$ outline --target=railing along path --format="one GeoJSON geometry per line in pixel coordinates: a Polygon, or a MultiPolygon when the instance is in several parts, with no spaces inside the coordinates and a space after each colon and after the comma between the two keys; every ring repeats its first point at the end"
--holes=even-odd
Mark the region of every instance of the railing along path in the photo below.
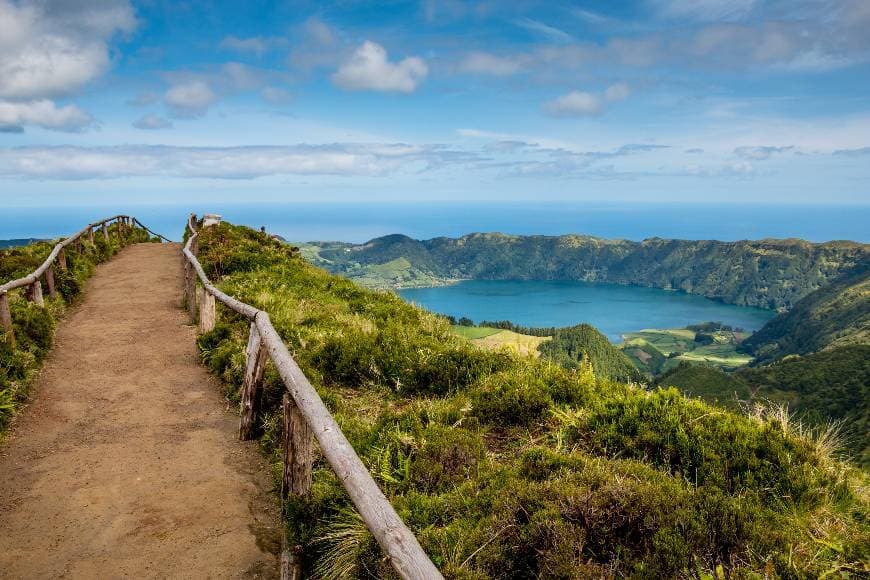
{"type": "Polygon", "coordinates": [[[82,250],[82,238],[86,237],[88,243],[94,244],[95,229],[100,228],[106,242],[110,241],[108,229],[110,222],[116,222],[119,243],[123,244],[127,228],[133,228],[137,225],[150,234],[168,242],[171,240],[149,229],[133,216],[123,215],[116,215],[90,224],[75,234],[57,243],[43,263],[29,275],[0,285],[0,327],[9,345],[14,347],[15,341],[13,325],[9,304],[9,291],[24,287],[26,298],[40,306],[44,306],[42,279],[51,298],[57,296],[55,281],[55,268],[62,271],[67,271],[66,251],[71,244],[76,252],[82,250]]]}
{"type": "MultiPolygon", "coordinates": [[[[214,328],[216,316],[215,300],[252,321],[246,353],[246,368],[241,397],[240,439],[246,440],[254,437],[260,411],[263,375],[267,358],[272,360],[285,385],[286,391],[283,397],[283,418],[284,422],[282,498],[306,494],[310,492],[313,455],[312,435],[317,439],[323,456],[341,481],[357,510],[398,574],[405,579],[441,579],[441,574],[425,553],[416,538],[400,518],[348,441],[311,384],[293,358],[270,321],[268,313],[232,298],[215,287],[207,277],[197,258],[199,233],[195,223],[195,215],[191,215],[187,223],[191,234],[183,250],[185,261],[185,299],[193,321],[198,317],[200,332],[206,332],[214,328]],[[197,293],[197,278],[201,285],[197,293]]],[[[299,547],[284,546],[282,551],[281,578],[300,578],[301,570],[298,554],[299,547]]]]}

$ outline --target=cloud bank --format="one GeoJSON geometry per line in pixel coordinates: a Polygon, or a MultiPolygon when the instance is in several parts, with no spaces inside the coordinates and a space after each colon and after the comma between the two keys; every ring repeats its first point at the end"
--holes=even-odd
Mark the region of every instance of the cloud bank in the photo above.
{"type": "Polygon", "coordinates": [[[428,67],[420,57],[409,57],[394,63],[389,61],[387,53],[383,46],[371,41],[365,41],[353,54],[332,76],[333,83],[346,90],[365,90],[409,93],[413,92],[428,74],[428,67]]]}

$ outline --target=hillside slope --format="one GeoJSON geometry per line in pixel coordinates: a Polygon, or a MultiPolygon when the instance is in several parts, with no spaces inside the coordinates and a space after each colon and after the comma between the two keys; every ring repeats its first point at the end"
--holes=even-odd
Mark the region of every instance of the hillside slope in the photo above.
{"type": "Polygon", "coordinates": [[[684,363],[656,378],[656,386],[675,386],[689,396],[699,397],[710,403],[736,410],[747,404],[772,402],[787,405],[790,413],[807,426],[823,427],[833,422],[842,422],[843,448],[859,465],[870,466],[870,344],[839,347],[800,357],[792,357],[764,367],[746,368],[734,373],[728,373],[716,368],[684,363]]]}
{"type": "Polygon", "coordinates": [[[537,348],[542,356],[569,369],[579,369],[584,359],[590,360],[597,374],[610,380],[638,383],[644,381],[644,377],[625,353],[615,346],[600,332],[589,324],[582,324],[572,327],[556,329],[550,340],[541,343],[537,348]]]}
{"type": "Polygon", "coordinates": [[[743,342],[742,349],[756,357],[756,364],[764,364],[788,355],[810,353],[826,349],[853,344],[870,344],[870,259],[865,258],[853,268],[833,281],[829,285],[811,293],[798,302],[792,309],[774,318],[758,331],[743,342]]]}
{"type": "MultiPolygon", "coordinates": [[[[370,267],[384,264],[401,257],[406,259],[421,278],[460,279],[516,279],[597,281],[681,290],[735,304],[777,309],[790,308],[800,299],[851,268],[869,253],[867,245],[850,242],[815,244],[800,240],[770,240],[729,242],[673,240],[653,238],[642,241],[610,240],[578,235],[552,236],[514,236],[494,233],[469,234],[459,238],[437,238],[421,241],[398,235],[385,236],[360,245],[332,243],[308,244],[314,263],[333,272],[357,278],[370,267]]],[[[398,282],[384,281],[383,286],[393,286],[398,282]]]]}
{"type": "MultiPolygon", "coordinates": [[[[832,570],[866,574],[870,527],[860,473],[830,457],[823,445],[792,431],[774,415],[741,416],[681,396],[675,389],[650,391],[563,368],[550,362],[480,349],[452,333],[446,320],[409,305],[392,293],[372,292],[309,265],[287,248],[252,230],[223,224],[202,230],[199,259],[223,291],[269,312],[273,324],[336,418],[344,433],[428,554],[449,579],[613,577],[666,578],[728,576],[817,577],[832,570]]],[[[389,565],[351,507],[337,475],[316,459],[311,495],[288,504],[290,543],[304,546],[301,553],[306,572],[326,577],[390,577],[389,565]]],[[[249,322],[220,312],[221,324],[199,339],[203,361],[229,384],[228,395],[234,399],[241,382],[249,322]]],[[[275,372],[266,371],[263,447],[275,453],[280,436],[280,387],[275,372]]]]}

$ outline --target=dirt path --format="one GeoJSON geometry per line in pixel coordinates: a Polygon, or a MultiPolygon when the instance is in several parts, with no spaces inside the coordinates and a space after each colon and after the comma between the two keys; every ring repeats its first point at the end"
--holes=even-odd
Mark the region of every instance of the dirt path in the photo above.
{"type": "Polygon", "coordinates": [[[55,345],[34,387],[35,399],[18,419],[12,437],[0,446],[0,578],[205,578],[274,577],[277,567],[278,509],[269,492],[268,470],[254,445],[236,442],[237,419],[228,411],[217,384],[197,362],[194,331],[180,307],[181,263],[177,245],[142,244],[129,247],[98,270],[85,291],[84,298],[60,326],[55,345]]]}

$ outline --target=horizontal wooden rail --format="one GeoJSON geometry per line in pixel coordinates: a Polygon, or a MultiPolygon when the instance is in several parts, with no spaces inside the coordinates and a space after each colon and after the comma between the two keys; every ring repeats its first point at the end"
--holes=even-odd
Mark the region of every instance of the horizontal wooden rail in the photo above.
{"type": "Polygon", "coordinates": [[[39,267],[27,276],[0,285],[0,330],[5,336],[7,341],[14,346],[15,341],[9,304],[8,292],[25,286],[28,300],[43,306],[42,284],[40,279],[44,277],[49,295],[56,296],[54,269],[56,261],[58,269],[67,270],[66,249],[72,245],[74,249],[82,249],[82,236],[87,236],[88,243],[94,244],[94,230],[99,227],[106,241],[109,241],[108,230],[108,224],[113,221],[117,222],[119,230],[123,228],[134,228],[134,224],[138,224],[147,232],[164,240],[169,241],[166,237],[155,233],[146,227],[133,216],[123,215],[116,215],[87,225],[81,230],[69,237],[58,242],[53,248],[49,255],[39,267]]]}
{"type": "MultiPolygon", "coordinates": [[[[232,310],[252,320],[250,336],[247,351],[247,364],[242,395],[242,416],[240,422],[240,438],[250,439],[256,425],[265,357],[271,359],[283,381],[288,394],[284,402],[284,452],[285,462],[282,494],[306,494],[310,486],[310,438],[313,432],[324,457],[344,486],[357,510],[401,578],[418,580],[443,578],[441,574],[423,550],[416,538],[400,518],[348,441],[313,387],[293,358],[271,322],[268,313],[230,297],[219,290],[208,280],[196,256],[198,249],[198,233],[195,222],[195,215],[191,215],[188,221],[190,236],[183,249],[186,271],[185,298],[192,314],[196,312],[195,274],[205,291],[232,310]]],[[[286,547],[282,556],[282,577],[298,576],[301,569],[291,549],[286,547]]],[[[200,308],[200,328],[204,319],[210,322],[205,327],[214,326],[214,311],[203,312],[200,308]]]]}

